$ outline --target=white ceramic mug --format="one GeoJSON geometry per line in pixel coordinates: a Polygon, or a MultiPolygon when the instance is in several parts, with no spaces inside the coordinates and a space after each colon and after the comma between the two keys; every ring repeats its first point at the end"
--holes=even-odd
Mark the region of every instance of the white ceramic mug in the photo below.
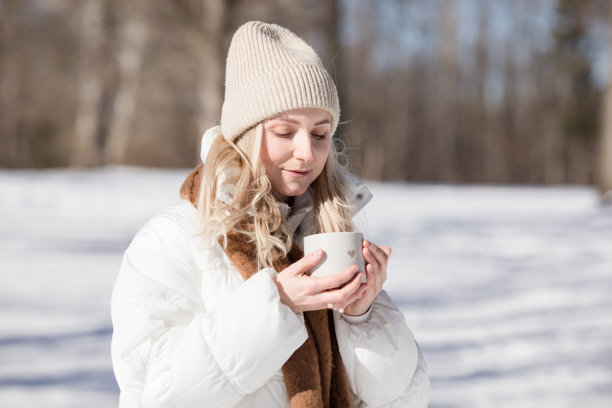
{"type": "Polygon", "coordinates": [[[365,264],[362,252],[362,248],[363,234],[358,232],[334,232],[330,233],[315,234],[304,237],[304,253],[309,254],[319,249],[324,250],[324,255],[322,261],[311,270],[311,276],[328,276],[335,275],[344,271],[352,265],[357,265],[359,268],[358,272],[364,272],[362,282],[366,282],[365,269],[365,264]]]}

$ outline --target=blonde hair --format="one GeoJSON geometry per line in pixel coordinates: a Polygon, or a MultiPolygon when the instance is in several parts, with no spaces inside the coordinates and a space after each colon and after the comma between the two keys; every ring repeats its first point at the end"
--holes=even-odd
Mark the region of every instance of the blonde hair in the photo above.
{"type": "MultiPolygon", "coordinates": [[[[226,245],[228,232],[233,231],[246,235],[250,241],[255,243],[257,250],[257,260],[259,267],[272,266],[273,260],[279,256],[286,256],[293,243],[292,231],[280,211],[269,180],[260,161],[260,153],[263,137],[263,124],[261,122],[241,134],[234,144],[221,136],[214,140],[205,162],[198,200],[198,209],[200,216],[200,233],[212,242],[221,241],[222,245],[226,245]]],[[[327,160],[322,172],[310,186],[314,201],[313,214],[315,220],[312,233],[352,231],[353,227],[351,219],[351,212],[346,193],[347,185],[346,181],[339,171],[336,148],[332,142],[327,160]]]]}

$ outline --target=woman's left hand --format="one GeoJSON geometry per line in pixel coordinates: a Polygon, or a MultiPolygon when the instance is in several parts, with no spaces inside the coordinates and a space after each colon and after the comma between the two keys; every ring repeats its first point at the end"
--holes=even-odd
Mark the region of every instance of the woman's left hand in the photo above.
{"type": "MultiPolygon", "coordinates": [[[[366,282],[361,285],[366,287],[364,292],[357,298],[353,299],[349,299],[344,307],[338,307],[343,314],[354,316],[358,316],[364,314],[369,308],[376,297],[380,292],[387,276],[387,267],[388,259],[391,254],[391,248],[384,246],[380,247],[364,239],[362,250],[365,262],[366,282]]],[[[359,289],[355,295],[360,293],[359,289]]]]}

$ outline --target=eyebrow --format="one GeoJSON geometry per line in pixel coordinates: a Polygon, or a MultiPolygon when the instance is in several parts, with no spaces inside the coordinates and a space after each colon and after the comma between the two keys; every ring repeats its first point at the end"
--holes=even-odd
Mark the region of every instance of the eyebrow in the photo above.
{"type": "MultiPolygon", "coordinates": [[[[300,122],[294,119],[281,117],[274,117],[276,118],[272,118],[272,120],[281,120],[290,122],[295,124],[299,124],[300,122]]],[[[330,123],[332,122],[328,119],[323,119],[325,120],[320,121],[315,124],[315,126],[318,126],[324,124],[330,123]]]]}

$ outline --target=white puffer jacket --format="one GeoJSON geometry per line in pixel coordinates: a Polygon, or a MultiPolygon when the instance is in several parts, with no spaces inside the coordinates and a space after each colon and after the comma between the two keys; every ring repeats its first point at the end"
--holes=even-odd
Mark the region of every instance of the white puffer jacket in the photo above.
{"type": "MultiPolygon", "coordinates": [[[[245,281],[231,263],[220,246],[207,247],[196,237],[197,213],[191,203],[186,202],[155,215],[137,234],[125,253],[112,295],[112,317],[114,329],[112,341],[112,358],[115,374],[121,390],[120,407],[227,407],[274,408],[289,407],[281,367],[307,337],[302,314],[296,314],[281,302],[273,279],[274,269],[263,269],[245,281]]],[[[402,314],[383,290],[365,316],[347,317],[334,310],[334,321],[338,345],[357,407],[426,407],[429,399],[430,387],[425,364],[402,314]]],[[[308,207],[287,216],[294,230],[308,222],[308,207]]],[[[369,192],[363,188],[354,195],[362,202],[367,201],[369,192]]]]}

